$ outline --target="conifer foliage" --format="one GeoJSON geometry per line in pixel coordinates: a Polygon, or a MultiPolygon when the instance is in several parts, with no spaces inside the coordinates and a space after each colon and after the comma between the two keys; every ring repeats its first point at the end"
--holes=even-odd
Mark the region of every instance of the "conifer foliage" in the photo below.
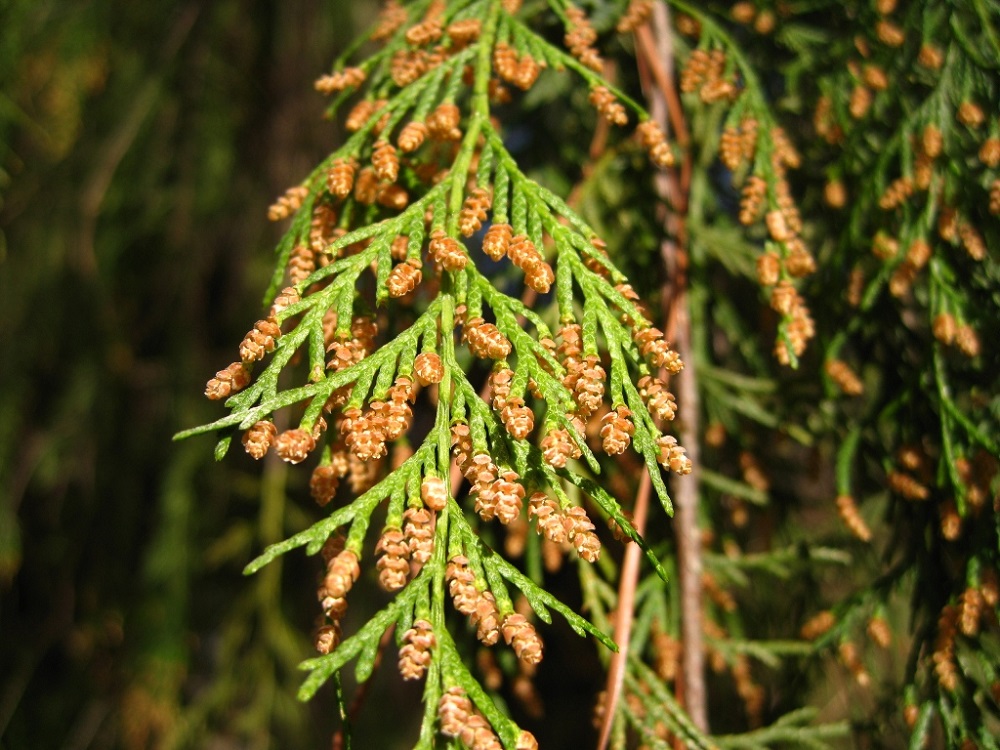
{"type": "Polygon", "coordinates": [[[917,745],[938,733],[950,742],[985,742],[997,726],[997,427],[996,352],[981,333],[1000,327],[1000,266],[995,258],[1000,152],[997,13],[985,2],[951,12],[934,2],[798,8],[784,3],[623,3],[521,2],[514,0],[388,0],[375,26],[314,82],[349,135],[314,171],[270,206],[269,218],[287,223],[263,316],[238,345],[238,358],[207,382],[206,397],[224,401],[230,414],[181,436],[220,431],[219,459],[236,439],[255,460],[269,455],[308,467],[312,497],[328,516],[259,555],[248,573],[299,547],[322,560],[315,648],[300,695],[306,699],[353,661],[358,681],[368,680],[393,633],[401,678],[423,682],[425,712],[417,747],[453,738],[469,749],[538,747],[502,708],[484,668],[470,663],[465,638],[514,654],[514,671],[528,682],[543,657],[552,612],[615,652],[623,543],[635,543],[648,561],[641,581],[633,582],[635,626],[624,631],[630,651],[597,711],[616,745],[708,747],[821,746],[846,732],[845,724],[818,724],[799,696],[768,709],[762,669],[834,652],[860,690],[906,692],[906,716],[856,719],[859,733],[906,724],[917,745]],[[509,126],[553,91],[586,100],[605,153],[570,177],[584,186],[571,194],[547,185],[511,146],[509,126]],[[683,693],[681,620],[698,621],[713,670],[728,673],[745,710],[744,735],[712,736],[683,693]],[[847,595],[835,586],[812,597],[795,632],[766,632],[753,616],[751,576],[806,577],[853,559],[864,569],[847,595]],[[667,516],[674,512],[665,477],[701,497],[703,542],[692,560],[671,540],[646,539],[631,515],[637,490],[615,465],[641,469],[667,516]],[[831,466],[823,513],[842,519],[845,532],[793,530],[802,554],[761,530],[812,501],[803,456],[831,466]],[[868,641],[884,651],[907,625],[898,612],[900,594],[911,596],[914,633],[902,681],[871,674],[868,641]],[[660,313],[635,275],[658,263],[660,241],[683,249],[662,282],[676,293],[660,313]],[[587,617],[546,589],[545,575],[568,555],[578,566],[587,617]],[[392,594],[387,605],[359,628],[342,627],[356,588],[377,586],[392,594]],[[674,571],[702,564],[698,611],[685,611],[671,591],[674,571]],[[629,73],[612,71],[638,56],[646,94],[659,87],[667,114],[651,117],[629,73]],[[618,170],[621,189],[595,207],[586,187],[618,170]],[[622,254],[621,216],[641,229],[648,246],[622,254]],[[657,194],[653,180],[665,183],[666,222],[640,215],[657,194]],[[690,396],[674,385],[686,365],[698,374],[690,396]],[[686,363],[660,328],[692,343],[686,363]],[[650,39],[666,44],[668,59],[648,57],[650,39]],[[775,489],[770,470],[797,462],[775,489]],[[698,466],[678,441],[698,439],[698,466]],[[535,87],[559,80],[532,102],[535,87]]]}

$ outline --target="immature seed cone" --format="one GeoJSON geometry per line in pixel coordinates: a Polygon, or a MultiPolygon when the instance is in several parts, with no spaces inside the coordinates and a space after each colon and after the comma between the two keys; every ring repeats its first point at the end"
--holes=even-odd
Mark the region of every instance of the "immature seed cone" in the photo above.
{"type": "Polygon", "coordinates": [[[345,597],[361,574],[357,555],[349,550],[343,550],[329,561],[326,575],[323,582],[323,593],[327,596],[339,599],[345,597]]]}
{"type": "Polygon", "coordinates": [[[268,317],[272,321],[276,319],[284,310],[300,301],[300,295],[295,287],[286,287],[277,295],[270,309],[268,317]]]}
{"type": "Polygon", "coordinates": [[[573,544],[581,558],[592,563],[596,562],[600,556],[601,548],[600,542],[594,531],[594,526],[583,507],[575,506],[568,509],[564,514],[563,521],[569,541],[573,544]]]}
{"type": "Polygon", "coordinates": [[[475,586],[475,576],[468,566],[470,561],[465,557],[460,555],[450,558],[446,571],[446,579],[448,583],[448,588],[456,610],[465,615],[471,616],[475,611],[479,596],[479,592],[475,586]]]}
{"type": "Polygon", "coordinates": [[[628,123],[628,117],[624,108],[617,100],[613,93],[605,87],[601,86],[592,87],[589,97],[589,101],[608,122],[615,125],[623,126],[628,123]]]}
{"type": "Polygon", "coordinates": [[[520,660],[528,664],[538,664],[542,659],[542,642],[532,624],[522,614],[510,613],[504,619],[501,629],[506,643],[512,647],[520,660]]]}
{"type": "Polygon", "coordinates": [[[263,458],[277,437],[277,429],[273,422],[262,420],[256,423],[245,432],[242,439],[243,446],[248,454],[256,460],[263,458]]]}
{"type": "Polygon", "coordinates": [[[666,390],[666,384],[657,378],[648,375],[642,377],[638,382],[639,391],[650,412],[654,417],[666,421],[674,420],[677,410],[677,404],[673,394],[666,390]]]}
{"type": "Polygon", "coordinates": [[[518,475],[512,471],[507,471],[499,478],[494,481],[491,487],[495,516],[502,524],[507,525],[519,517],[522,509],[525,489],[518,481],[518,475]]]}
{"type": "Polygon", "coordinates": [[[540,445],[544,460],[554,468],[562,468],[566,466],[568,460],[572,458],[578,458],[581,454],[580,450],[567,429],[553,428],[547,432],[540,445]]]}
{"type": "Polygon", "coordinates": [[[558,502],[554,499],[541,492],[536,492],[529,498],[528,513],[529,520],[535,518],[537,533],[542,534],[549,540],[557,544],[565,543],[568,539],[568,532],[567,527],[564,523],[564,516],[558,502]]]}
{"type": "Polygon", "coordinates": [[[513,370],[507,367],[500,369],[495,369],[488,378],[488,383],[491,391],[493,408],[499,411],[503,411],[507,405],[507,400],[510,394],[514,374],[513,370]]]}
{"type": "Polygon", "coordinates": [[[912,476],[903,472],[894,469],[887,474],[887,482],[891,490],[907,499],[917,501],[927,500],[930,495],[929,489],[912,476]]]}
{"type": "Polygon", "coordinates": [[[372,163],[374,168],[375,174],[379,180],[391,182],[395,182],[398,176],[399,166],[399,160],[395,148],[387,140],[380,140],[375,143],[372,155],[372,163]]]}
{"type": "Polygon", "coordinates": [[[496,606],[494,595],[488,591],[479,593],[475,605],[475,609],[469,618],[477,629],[477,638],[486,645],[495,645],[500,638],[499,621],[499,612],[496,606]]]}
{"type": "Polygon", "coordinates": [[[482,248],[485,254],[495,261],[499,261],[506,255],[513,236],[512,227],[508,224],[492,224],[483,239],[482,248]]]}
{"type": "Polygon", "coordinates": [[[339,644],[341,639],[341,632],[339,623],[335,623],[331,624],[327,624],[319,627],[314,634],[314,646],[317,652],[322,655],[328,654],[335,650],[339,644]]]}
{"type": "Polygon", "coordinates": [[[271,221],[279,221],[295,213],[300,207],[309,193],[308,189],[304,186],[295,186],[290,188],[269,207],[268,212],[268,219],[271,221]]]}
{"type": "Polygon", "coordinates": [[[615,29],[620,33],[627,33],[635,30],[644,25],[648,20],[652,13],[654,4],[653,0],[632,0],[629,4],[626,12],[620,19],[615,29]]]}
{"type": "Polygon", "coordinates": [[[835,359],[830,359],[826,364],[825,368],[827,373],[844,394],[850,396],[858,396],[864,393],[864,387],[862,382],[846,362],[835,359]]]}
{"type": "Polygon", "coordinates": [[[403,533],[400,529],[387,528],[383,533],[376,546],[376,553],[382,553],[377,562],[376,566],[379,573],[379,584],[387,591],[393,592],[402,589],[406,584],[408,575],[410,570],[409,557],[410,552],[403,533]]]}
{"type": "Polygon", "coordinates": [[[508,433],[517,440],[525,440],[534,429],[534,415],[532,410],[524,404],[524,399],[516,397],[507,399],[500,415],[508,433]]]}
{"type": "Polygon", "coordinates": [[[327,174],[327,186],[330,193],[338,198],[346,198],[351,192],[354,186],[355,173],[357,169],[357,163],[352,159],[338,159],[334,161],[327,174]]]}
{"type": "Polygon", "coordinates": [[[205,396],[211,400],[220,400],[226,398],[232,393],[237,392],[246,386],[250,380],[250,373],[243,362],[234,362],[223,370],[217,372],[214,378],[210,379],[206,385],[205,396]]]}
{"type": "Polygon", "coordinates": [[[431,623],[427,620],[419,619],[414,622],[412,627],[404,633],[402,640],[403,644],[400,650],[398,666],[404,680],[416,680],[424,677],[432,657],[431,651],[437,646],[431,623]]]}
{"type": "Polygon", "coordinates": [[[414,508],[410,507],[404,513],[404,534],[409,551],[410,559],[419,566],[426,564],[433,554],[434,544],[434,515],[425,508],[414,508]]]}
{"type": "Polygon", "coordinates": [[[404,126],[400,133],[397,141],[400,151],[407,153],[413,152],[423,144],[429,134],[429,130],[426,123],[419,121],[413,121],[404,126]]]}
{"type": "Polygon", "coordinates": [[[872,533],[862,517],[853,498],[849,495],[839,495],[836,500],[838,511],[843,521],[852,534],[860,540],[866,542],[871,541],[872,533]]]}
{"type": "Polygon", "coordinates": [[[479,19],[464,19],[451,23],[447,28],[447,35],[451,40],[454,47],[463,47],[480,37],[482,24],[479,19]]]}
{"type": "Polygon", "coordinates": [[[246,335],[239,348],[241,359],[245,365],[260,360],[273,351],[276,345],[276,341],[281,335],[280,326],[269,320],[261,320],[256,322],[253,329],[246,335]]]}
{"type": "Polygon", "coordinates": [[[349,67],[341,71],[330,74],[324,75],[315,81],[315,89],[326,96],[343,90],[347,88],[356,87],[363,83],[366,77],[365,73],[362,69],[355,67],[349,67]]]}
{"type": "Polygon", "coordinates": [[[689,474],[693,467],[691,461],[685,454],[685,449],[678,444],[676,438],[668,435],[664,435],[656,440],[659,451],[658,461],[663,467],[680,475],[689,474]]]}
{"type": "Polygon", "coordinates": [[[800,636],[805,640],[815,640],[832,628],[836,621],[833,613],[828,610],[825,610],[818,613],[804,623],[800,631],[800,636]]]}
{"type": "Polygon", "coordinates": [[[376,111],[376,102],[367,99],[359,102],[349,111],[345,121],[345,126],[348,131],[355,132],[361,129],[369,119],[376,111]]]}
{"type": "Polygon", "coordinates": [[[872,641],[882,648],[887,648],[891,645],[892,639],[892,632],[889,625],[885,619],[879,616],[875,616],[869,622],[867,626],[867,632],[872,641]]]}
{"type": "Polygon", "coordinates": [[[476,233],[482,227],[482,222],[486,220],[491,201],[489,192],[483,188],[477,187],[467,196],[459,215],[459,223],[460,231],[463,236],[469,237],[476,233]]]}
{"type": "Polygon", "coordinates": [[[394,266],[386,282],[389,296],[393,298],[403,297],[412,292],[418,287],[422,279],[422,273],[419,260],[412,259],[394,266]]]}
{"type": "Polygon", "coordinates": [[[438,140],[460,140],[462,136],[459,126],[461,114],[459,109],[455,104],[446,102],[441,104],[431,113],[426,122],[431,137],[438,140]]]}
{"type": "Polygon", "coordinates": [[[634,426],[630,418],[632,413],[625,405],[619,405],[614,412],[610,412],[602,418],[600,434],[605,452],[609,455],[619,455],[627,449],[631,441],[631,437],[635,430],[634,426]]]}
{"type": "Polygon", "coordinates": [[[310,480],[310,491],[312,497],[321,508],[326,505],[335,497],[339,484],[340,476],[333,465],[318,465],[313,471],[310,480]]]}
{"type": "MultiPolygon", "coordinates": [[[[578,413],[584,418],[597,411],[601,406],[605,389],[604,383],[606,374],[596,355],[588,355],[577,367],[571,368],[567,366],[568,373],[567,378],[574,377],[572,384],[573,395],[578,406],[578,413]]],[[[570,387],[565,379],[564,384],[570,387]]]]}
{"type": "Polygon", "coordinates": [[[434,511],[442,511],[446,508],[449,492],[445,480],[439,477],[431,476],[425,476],[421,485],[421,498],[425,506],[434,511]]]}
{"type": "Polygon", "coordinates": [[[414,374],[418,383],[423,386],[438,383],[443,379],[444,371],[444,367],[440,357],[436,352],[423,352],[417,356],[414,362],[414,374]]]}
{"type": "Polygon", "coordinates": [[[504,359],[511,353],[512,347],[510,342],[499,330],[495,325],[485,322],[480,316],[466,321],[464,328],[464,338],[474,356],[485,359],[504,359]]]}
{"type": "Polygon", "coordinates": [[[460,243],[454,238],[448,235],[442,230],[436,230],[432,232],[429,244],[429,252],[433,260],[447,271],[458,271],[464,269],[468,261],[468,257],[460,243]]]}
{"type": "Polygon", "coordinates": [[[656,368],[664,368],[673,374],[679,373],[683,368],[683,363],[678,353],[671,348],[664,338],[662,332],[658,329],[650,327],[639,330],[634,333],[633,337],[642,355],[656,368]]]}
{"type": "Polygon", "coordinates": [[[278,436],[275,445],[275,449],[280,459],[293,464],[297,464],[304,460],[316,445],[316,440],[311,432],[298,428],[285,431],[278,436]]]}

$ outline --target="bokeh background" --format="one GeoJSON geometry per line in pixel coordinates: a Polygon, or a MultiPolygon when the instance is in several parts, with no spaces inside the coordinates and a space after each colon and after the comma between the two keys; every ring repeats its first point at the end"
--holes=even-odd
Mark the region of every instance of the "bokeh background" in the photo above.
{"type": "MultiPolygon", "coordinates": [[[[245,580],[241,568],[265,544],[306,523],[308,495],[285,483],[282,466],[256,466],[239,452],[215,465],[210,437],[174,444],[174,432],[221,416],[221,406],[203,399],[204,381],[230,361],[245,330],[258,316],[279,228],[266,222],[266,206],[330,150],[338,137],[337,125],[322,118],[325,103],[311,86],[353,34],[372,20],[377,4],[314,0],[236,2],[10,0],[0,4],[0,591],[0,744],[1,748],[328,747],[335,711],[327,696],[304,706],[293,697],[301,677],[294,666],[308,654],[315,570],[303,556],[245,580]]],[[[387,738],[409,729],[388,721],[387,738]]]]}

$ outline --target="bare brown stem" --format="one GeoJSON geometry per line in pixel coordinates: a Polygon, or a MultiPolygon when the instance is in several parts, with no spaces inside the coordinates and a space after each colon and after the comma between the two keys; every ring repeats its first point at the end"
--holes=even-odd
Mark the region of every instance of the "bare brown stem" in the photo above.
{"type": "MultiPolygon", "coordinates": [[[[691,162],[687,157],[679,185],[675,173],[663,175],[656,183],[656,190],[665,201],[672,197],[676,213],[665,213],[664,220],[668,236],[661,245],[661,256],[673,289],[664,291],[664,303],[670,307],[669,318],[676,348],[686,365],[676,380],[677,398],[683,405],[683,419],[678,421],[679,437],[694,467],[692,473],[673,482],[679,577],[681,590],[683,655],[681,676],[678,685],[685,707],[696,727],[705,732],[708,728],[706,692],[704,674],[704,642],[701,626],[702,600],[702,569],[701,534],[698,525],[699,403],[696,379],[696,365],[691,339],[691,324],[687,301],[687,276],[686,229],[682,210],[686,208],[691,162]]],[[[687,137],[687,130],[668,66],[672,60],[672,42],[666,5],[658,4],[655,9],[651,30],[640,30],[640,54],[652,72],[657,86],[647,86],[652,116],[665,128],[669,116],[679,139],[687,137]]]]}
{"type": "MultiPolygon", "coordinates": [[[[605,750],[609,741],[616,707],[621,695],[629,651],[629,646],[634,618],[634,601],[639,575],[642,552],[637,544],[633,543],[626,547],[621,569],[614,637],[619,650],[611,656],[606,681],[604,711],[597,750],[605,750]]],[[[633,512],[633,525],[640,535],[644,534],[651,490],[651,481],[647,472],[643,472],[633,512]]]]}

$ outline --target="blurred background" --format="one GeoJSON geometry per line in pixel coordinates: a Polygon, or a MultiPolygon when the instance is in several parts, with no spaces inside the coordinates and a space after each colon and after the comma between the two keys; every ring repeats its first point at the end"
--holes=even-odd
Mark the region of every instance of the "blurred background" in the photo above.
{"type": "Polygon", "coordinates": [[[222,464],[213,463],[211,437],[173,444],[174,432],[222,416],[222,407],[203,399],[204,381],[234,358],[237,343],[258,315],[279,228],[266,222],[266,206],[331,149],[338,136],[311,84],[355,32],[371,22],[376,4],[312,0],[114,3],[103,1],[7,0],[0,8],[0,492],[0,748],[327,747],[336,710],[324,697],[307,706],[295,701],[298,662],[308,655],[314,570],[303,556],[248,580],[241,567],[265,544],[304,524],[305,501],[286,499],[282,466],[257,467],[237,450],[222,464]],[[274,592],[290,588],[287,610],[276,608],[274,592]]]}

